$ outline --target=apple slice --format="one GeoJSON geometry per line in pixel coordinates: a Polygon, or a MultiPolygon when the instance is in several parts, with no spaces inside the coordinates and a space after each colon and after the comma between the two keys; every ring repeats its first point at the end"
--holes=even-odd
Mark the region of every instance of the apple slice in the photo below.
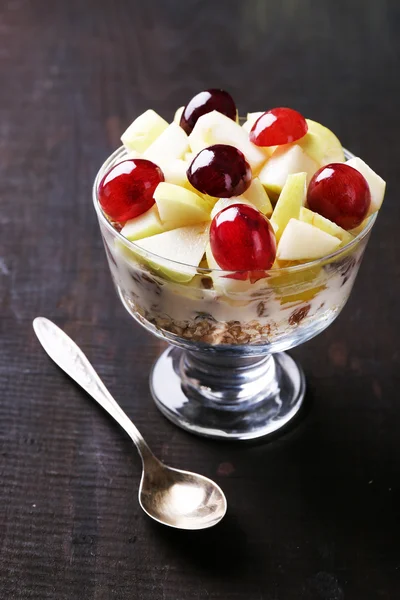
{"type": "Polygon", "coordinates": [[[189,282],[196,274],[196,269],[200,263],[205,251],[209,236],[208,225],[203,225],[188,226],[170,230],[135,242],[135,245],[153,254],[151,257],[147,256],[137,255],[139,262],[144,262],[160,274],[171,280],[182,283],[189,282]],[[172,263],[169,261],[177,261],[172,263]]]}
{"type": "Polygon", "coordinates": [[[262,169],[259,174],[259,178],[262,184],[267,190],[273,194],[280,194],[284,186],[289,175],[301,172],[305,172],[307,176],[307,185],[311,178],[320,166],[296,143],[278,147],[262,169]]]}
{"type": "Polygon", "coordinates": [[[308,223],[317,227],[323,231],[340,239],[342,243],[341,245],[345,245],[354,239],[353,235],[336,224],[328,219],[319,214],[314,212],[307,208],[301,206],[299,219],[304,222],[308,223]]]}
{"type": "Polygon", "coordinates": [[[161,182],[157,187],[154,194],[154,198],[157,204],[160,217],[163,223],[167,224],[168,229],[176,228],[205,222],[210,220],[210,215],[212,204],[193,192],[180,186],[165,182],[161,182]]]}
{"type": "Polygon", "coordinates": [[[127,153],[123,155],[118,157],[113,166],[127,160],[142,158],[142,154],[134,150],[130,151],[127,151],[127,153]]]}
{"type": "Polygon", "coordinates": [[[311,158],[321,167],[333,162],[344,162],[345,158],[342,146],[339,140],[334,133],[320,123],[307,119],[308,133],[296,143],[307,153],[307,155],[311,158]]]}
{"type": "MultiPolygon", "coordinates": [[[[165,181],[186,188],[207,199],[211,199],[212,198],[204,194],[200,194],[190,183],[187,177],[187,171],[190,164],[187,160],[177,159],[163,161],[158,163],[163,172],[165,181]]],[[[213,197],[213,204],[216,200],[213,197]]]]}
{"type": "Polygon", "coordinates": [[[228,198],[221,198],[215,203],[211,213],[211,219],[213,219],[216,214],[225,208],[234,204],[238,204],[240,203],[252,206],[268,217],[272,214],[272,206],[268,196],[258,178],[255,178],[246,192],[240,196],[228,198]]]}
{"type": "Polygon", "coordinates": [[[291,261],[315,259],[323,257],[329,254],[339,247],[341,241],[337,238],[308,223],[292,218],[287,225],[282,235],[277,248],[277,259],[291,261]]]}
{"type": "Polygon", "coordinates": [[[137,159],[142,157],[142,154],[139,152],[135,150],[130,150],[132,151],[128,151],[127,154],[126,154],[119,159],[119,162],[124,160],[133,159],[137,159]]]}
{"type": "Polygon", "coordinates": [[[189,142],[192,152],[197,154],[206,147],[216,144],[225,144],[234,146],[242,152],[245,156],[252,169],[253,175],[256,175],[262,166],[271,154],[268,148],[259,148],[250,142],[248,134],[243,128],[230,118],[216,111],[202,115],[198,120],[193,130],[189,136],[189,142]]]}
{"type": "Polygon", "coordinates": [[[363,230],[367,224],[369,220],[369,217],[367,217],[359,226],[349,231],[354,237],[358,236],[363,230]]]}
{"type": "Polygon", "coordinates": [[[209,269],[213,269],[210,275],[215,289],[221,293],[228,295],[233,294],[239,294],[260,288],[264,285],[263,280],[259,280],[254,284],[251,283],[249,279],[243,280],[227,277],[221,269],[213,256],[210,244],[208,243],[206,247],[206,258],[209,269]]]}
{"type": "Polygon", "coordinates": [[[283,235],[285,228],[290,220],[299,218],[301,207],[305,204],[307,190],[306,183],[307,174],[304,172],[289,175],[280,195],[274,210],[272,214],[271,221],[275,229],[277,240],[283,235]]]}
{"type": "Polygon", "coordinates": [[[248,133],[250,133],[250,131],[255,122],[257,121],[260,116],[264,114],[264,111],[259,112],[247,113],[247,120],[243,123],[242,128],[248,133]]]}
{"type": "Polygon", "coordinates": [[[149,210],[137,217],[126,222],[121,231],[121,235],[131,241],[153,236],[163,232],[166,228],[161,222],[158,211],[157,206],[153,205],[149,210]]]}
{"type": "Polygon", "coordinates": [[[184,106],[180,106],[175,112],[173,121],[178,125],[180,125],[180,123],[181,117],[185,107],[184,106]]]}
{"type": "Polygon", "coordinates": [[[168,127],[168,122],[161,117],[153,110],[149,109],[136,118],[121,136],[121,140],[124,146],[129,150],[134,150],[142,154],[168,127]]]}
{"type": "Polygon", "coordinates": [[[380,209],[385,195],[386,182],[375,172],[359,157],[355,157],[346,162],[347,165],[352,167],[361,173],[364,177],[369,185],[371,196],[371,202],[367,217],[380,209]]]}
{"type": "Polygon", "coordinates": [[[210,216],[211,220],[222,210],[232,205],[237,204],[244,204],[255,207],[249,200],[245,200],[243,196],[239,196],[241,197],[222,198],[217,201],[211,211],[210,216]]]}
{"type": "Polygon", "coordinates": [[[270,217],[272,213],[273,209],[271,202],[268,195],[259,178],[255,177],[252,181],[249,187],[240,197],[248,201],[257,208],[257,209],[268,217],[270,217]]]}
{"type": "Polygon", "coordinates": [[[153,162],[162,168],[162,164],[174,159],[181,159],[189,149],[188,136],[180,126],[173,122],[169,125],[153,143],[146,150],[143,155],[144,158],[153,162]]]}
{"type": "Polygon", "coordinates": [[[186,187],[190,185],[186,174],[189,165],[187,161],[180,159],[172,159],[174,160],[164,161],[159,165],[163,172],[164,176],[165,182],[181,186],[186,187]]]}

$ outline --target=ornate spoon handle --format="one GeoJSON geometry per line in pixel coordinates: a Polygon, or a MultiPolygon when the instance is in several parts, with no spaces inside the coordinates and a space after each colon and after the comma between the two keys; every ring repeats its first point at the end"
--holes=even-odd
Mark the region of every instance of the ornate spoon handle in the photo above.
{"type": "Polygon", "coordinates": [[[43,347],[52,360],[74,380],[119,423],[135,444],[143,460],[145,456],[153,456],[147,444],[138,430],[111,395],[85,355],[73,340],[62,330],[51,321],[43,317],[36,317],[33,322],[34,331],[43,347]]]}

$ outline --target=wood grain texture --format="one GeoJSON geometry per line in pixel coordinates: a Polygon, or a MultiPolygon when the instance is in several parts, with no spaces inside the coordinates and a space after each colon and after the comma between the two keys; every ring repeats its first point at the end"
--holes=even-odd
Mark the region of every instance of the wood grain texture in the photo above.
{"type": "Polygon", "coordinates": [[[173,600],[395,600],[400,592],[400,485],[399,326],[400,262],[398,224],[400,219],[398,149],[400,130],[400,80],[398,76],[400,8],[394,0],[319,1],[309,0],[113,0],[5,0],[0,3],[0,591],[1,599],[173,600]],[[351,299],[339,319],[322,335],[294,351],[304,366],[308,380],[308,413],[299,425],[272,442],[245,446],[207,441],[184,434],[161,417],[150,398],[146,377],[162,345],[129,319],[113,290],[91,201],[91,183],[100,164],[117,143],[123,128],[139,113],[150,106],[168,118],[198,90],[215,86],[229,89],[243,111],[288,104],[335,130],[344,144],[371,164],[389,182],[386,203],[377,223],[351,299]],[[30,321],[39,314],[55,320],[81,345],[111,390],[162,458],[173,465],[197,470],[218,480],[228,496],[229,513],[225,521],[212,531],[196,533],[170,531],[148,521],[136,502],[140,465],[132,447],[107,417],[49,361],[34,337],[30,321]]]}

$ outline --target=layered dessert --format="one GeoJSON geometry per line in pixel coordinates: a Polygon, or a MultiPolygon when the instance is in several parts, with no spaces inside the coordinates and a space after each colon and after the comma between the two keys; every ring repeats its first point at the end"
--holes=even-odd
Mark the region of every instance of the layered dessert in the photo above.
{"type": "Polygon", "coordinates": [[[281,107],[250,114],[240,123],[233,98],[224,90],[208,90],[198,94],[176,112],[171,124],[150,109],[135,119],[121,137],[123,145],[104,165],[95,183],[95,201],[113,279],[123,303],[132,315],[157,333],[183,345],[193,342],[211,345],[269,345],[280,350],[310,338],[326,327],[344,306],[352,287],[373,222],[384,198],[385,182],[361,158],[345,153],[337,137],[327,128],[292,109],[281,107]]]}

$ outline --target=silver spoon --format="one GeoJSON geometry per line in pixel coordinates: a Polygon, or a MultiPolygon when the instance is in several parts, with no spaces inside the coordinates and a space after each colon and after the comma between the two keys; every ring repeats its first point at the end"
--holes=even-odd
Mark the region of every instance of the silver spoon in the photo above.
{"type": "Polygon", "coordinates": [[[211,480],[199,474],[172,468],[163,464],[153,454],[141,434],[113,398],[84,354],[71,338],[51,321],[43,317],[36,317],[33,322],[35,332],[44,349],[57,365],[62,369],[102,406],[119,424],[132,439],[142,459],[143,471],[139,489],[139,502],[143,510],[153,519],[163,524],[176,528],[190,530],[204,529],[215,525],[222,519],[226,512],[227,505],[225,496],[219,486],[211,480]]]}

